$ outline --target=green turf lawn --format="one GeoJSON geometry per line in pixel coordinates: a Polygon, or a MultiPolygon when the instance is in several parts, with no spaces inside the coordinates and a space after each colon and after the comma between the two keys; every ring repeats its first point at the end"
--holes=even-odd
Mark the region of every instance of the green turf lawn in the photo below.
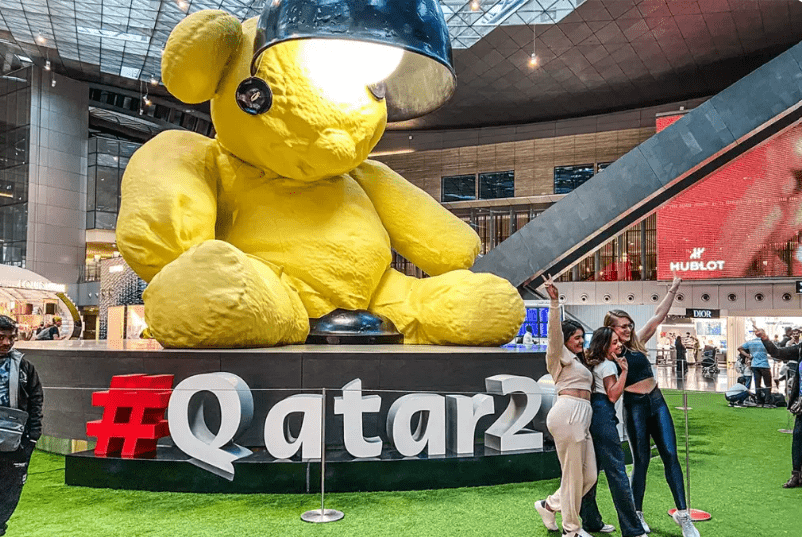
{"type": "MultiPolygon", "coordinates": [[[[37,452],[32,462],[29,479],[7,535],[31,537],[77,536],[241,536],[264,535],[455,536],[559,536],[557,532],[547,532],[533,508],[533,501],[544,497],[556,488],[558,480],[485,487],[393,493],[327,494],[326,505],[346,513],[343,521],[317,526],[300,521],[301,512],[320,507],[319,495],[216,495],[134,492],[64,486],[64,457],[37,452]]],[[[691,506],[711,512],[713,520],[697,524],[702,537],[802,536],[802,488],[786,490],[779,486],[789,478],[791,435],[777,432],[789,424],[786,409],[729,408],[721,394],[690,394],[691,506]]],[[[679,529],[665,513],[673,506],[659,457],[651,463],[644,511],[654,537],[682,535],[679,529]]],[[[682,404],[680,395],[670,392],[665,395],[674,415],[680,441],[680,453],[684,468],[684,418],[674,407],[682,404]]],[[[599,504],[606,521],[618,525],[604,476],[600,477],[599,504]]]]}

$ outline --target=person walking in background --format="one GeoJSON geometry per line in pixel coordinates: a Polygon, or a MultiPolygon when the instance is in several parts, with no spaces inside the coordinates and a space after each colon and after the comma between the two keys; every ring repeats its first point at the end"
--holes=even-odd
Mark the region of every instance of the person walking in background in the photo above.
{"type": "Polygon", "coordinates": [[[596,458],[590,433],[591,413],[590,396],[593,378],[591,373],[583,362],[584,330],[578,323],[568,320],[560,324],[559,293],[551,277],[547,275],[545,287],[551,300],[548,321],[548,339],[546,355],[547,368],[553,379],[557,398],[547,418],[547,428],[553,437],[562,472],[559,489],[546,499],[535,501],[535,507],[547,529],[557,532],[556,513],[562,512],[562,534],[572,537],[590,537],[581,526],[579,512],[582,497],[591,489],[597,480],[596,458]]]}
{"type": "Polygon", "coordinates": [[[682,471],[678,457],[675,429],[670,412],[655,379],[644,342],[649,340],[667,316],[681,281],[675,277],[666,295],[656,309],[653,317],[636,333],[633,319],[623,310],[612,310],[605,315],[604,326],[612,327],[624,345],[624,355],[629,366],[628,376],[625,383],[624,406],[627,412],[626,425],[634,462],[631,484],[635,505],[644,529],[648,534],[650,530],[642,515],[647,473],[651,457],[650,439],[654,441],[665,467],[666,480],[672,493],[677,510],[672,517],[682,529],[683,537],[699,537],[699,532],[694,526],[687,508],[682,471]]]}
{"type": "Polygon", "coordinates": [[[786,327],[784,331],[784,337],[780,340],[779,344],[774,343],[777,348],[786,346],[787,342],[791,340],[792,338],[792,334],[793,328],[791,327],[786,327]]]}
{"type": "Polygon", "coordinates": [[[676,376],[683,379],[687,376],[688,365],[687,360],[686,348],[682,342],[682,338],[678,335],[675,340],[676,360],[676,376]]]}
{"type": "Polygon", "coordinates": [[[738,352],[750,360],[751,368],[755,383],[755,393],[758,406],[766,408],[776,408],[771,400],[772,378],[770,366],[764,342],[760,338],[755,337],[737,348],[738,352]],[[761,382],[764,384],[761,389],[761,382]]]}
{"type": "Polygon", "coordinates": [[[23,486],[26,480],[29,462],[37,440],[41,436],[42,426],[43,391],[39,378],[33,365],[23,358],[23,354],[13,348],[18,336],[18,329],[15,321],[8,316],[0,315],[0,406],[24,410],[28,416],[19,448],[15,451],[7,452],[0,452],[0,536],[5,535],[8,521],[17,506],[23,486]]]}
{"type": "MultiPolygon", "coordinates": [[[[593,411],[590,430],[596,454],[598,468],[605,472],[621,528],[623,537],[645,537],[645,531],[635,508],[634,500],[625,465],[625,458],[618,429],[619,422],[615,404],[622,396],[627,377],[628,365],[625,356],[618,356],[621,350],[620,340],[615,332],[609,327],[601,327],[594,332],[585,359],[587,366],[592,369],[594,381],[591,403],[593,411]],[[620,377],[618,373],[619,367],[621,371],[620,377]]],[[[601,531],[614,528],[609,525],[603,526],[596,500],[596,484],[583,499],[580,515],[585,529],[591,532],[593,527],[602,527],[601,531]]]]}

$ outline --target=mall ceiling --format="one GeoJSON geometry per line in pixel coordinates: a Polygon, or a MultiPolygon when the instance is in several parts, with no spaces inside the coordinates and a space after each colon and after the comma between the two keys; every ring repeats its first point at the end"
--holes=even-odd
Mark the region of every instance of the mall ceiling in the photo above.
{"type": "MultiPolygon", "coordinates": [[[[589,115],[713,95],[799,41],[802,34],[802,3],[798,0],[441,0],[452,38],[458,83],[456,94],[444,107],[424,117],[391,126],[404,129],[438,129],[528,123],[589,115]],[[536,69],[529,64],[533,51],[539,59],[536,69]]],[[[225,9],[243,20],[260,13],[264,0],[0,0],[0,51],[4,73],[28,61],[44,66],[47,61],[55,72],[74,78],[138,91],[142,85],[158,82],[160,54],[171,28],[189,13],[206,8],[225,9]]],[[[152,94],[168,95],[162,86],[149,86],[152,94]]]]}

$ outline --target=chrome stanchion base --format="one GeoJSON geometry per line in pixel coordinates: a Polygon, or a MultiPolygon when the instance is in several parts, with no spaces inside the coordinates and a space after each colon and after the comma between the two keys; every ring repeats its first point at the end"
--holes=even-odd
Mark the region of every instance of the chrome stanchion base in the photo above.
{"type": "MultiPolygon", "coordinates": [[[[713,516],[711,514],[701,510],[692,508],[689,511],[691,518],[692,522],[706,521],[710,520],[713,516]]],[[[671,516],[678,510],[675,508],[668,510],[668,515],[671,516]]]]}
{"type": "Polygon", "coordinates": [[[344,517],[344,513],[340,511],[332,509],[317,509],[315,510],[311,510],[306,512],[301,515],[301,519],[306,522],[313,523],[326,523],[340,520],[344,517]]]}

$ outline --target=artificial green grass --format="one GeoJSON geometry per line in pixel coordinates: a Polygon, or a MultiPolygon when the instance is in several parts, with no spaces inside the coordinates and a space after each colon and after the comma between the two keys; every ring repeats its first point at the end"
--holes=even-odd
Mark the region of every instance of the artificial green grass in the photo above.
{"type": "MultiPolygon", "coordinates": [[[[558,485],[558,480],[484,487],[406,492],[327,494],[326,507],[344,511],[344,520],[319,526],[300,521],[301,512],[321,507],[319,495],[237,495],[137,492],[64,486],[64,457],[36,452],[20,504],[9,524],[8,537],[100,536],[286,536],[305,535],[414,536],[470,536],[519,535],[556,537],[559,533],[546,531],[533,507],[533,502],[551,493],[558,485]]],[[[691,465],[691,506],[712,513],[713,520],[696,524],[703,537],[802,536],[802,488],[785,490],[780,487],[789,477],[791,435],[777,432],[790,424],[786,409],[729,408],[721,394],[691,393],[688,398],[691,465]]],[[[658,456],[650,466],[644,512],[654,537],[681,536],[680,528],[665,513],[674,506],[658,456]]],[[[682,405],[681,395],[666,390],[666,399],[673,413],[678,434],[681,462],[685,466],[684,417],[673,407],[682,405]]],[[[606,522],[619,526],[603,474],[598,493],[599,505],[606,522]]]]}

